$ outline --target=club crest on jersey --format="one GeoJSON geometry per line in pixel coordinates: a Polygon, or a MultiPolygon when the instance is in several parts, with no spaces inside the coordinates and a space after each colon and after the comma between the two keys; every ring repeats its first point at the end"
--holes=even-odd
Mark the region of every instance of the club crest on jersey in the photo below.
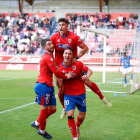
{"type": "Polygon", "coordinates": [[[70,39],[68,39],[68,41],[70,44],[72,40],[70,39]]]}
{"type": "Polygon", "coordinates": [[[76,70],[76,66],[72,66],[73,70],[76,70]]]}

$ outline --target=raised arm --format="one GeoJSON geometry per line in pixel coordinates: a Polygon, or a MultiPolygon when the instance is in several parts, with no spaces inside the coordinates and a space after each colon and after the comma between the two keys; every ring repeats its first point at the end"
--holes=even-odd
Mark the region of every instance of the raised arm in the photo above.
{"type": "Polygon", "coordinates": [[[82,49],[81,50],[77,56],[73,58],[72,63],[76,62],[77,60],[78,59],[82,57],[89,49],[85,43],[83,42],[78,46],[82,49]]]}

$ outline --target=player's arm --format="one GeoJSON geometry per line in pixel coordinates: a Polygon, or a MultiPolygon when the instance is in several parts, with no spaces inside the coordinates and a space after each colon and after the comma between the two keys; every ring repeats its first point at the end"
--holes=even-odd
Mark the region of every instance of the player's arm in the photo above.
{"type": "Polygon", "coordinates": [[[82,80],[86,80],[89,79],[90,75],[91,76],[93,72],[92,70],[88,68],[87,73],[87,74],[82,76],[82,80]]]}
{"type": "Polygon", "coordinates": [[[118,72],[120,72],[121,63],[122,61],[122,56],[120,60],[118,72]]]}
{"type": "Polygon", "coordinates": [[[72,63],[78,61],[76,60],[80,58],[89,50],[87,46],[83,41],[79,46],[81,49],[79,53],[76,57],[73,58],[72,63]]]}
{"type": "Polygon", "coordinates": [[[58,71],[55,65],[51,66],[50,67],[51,70],[57,78],[64,79],[69,79],[73,77],[73,73],[71,72],[70,72],[66,75],[65,76],[62,72],[58,71]]]}

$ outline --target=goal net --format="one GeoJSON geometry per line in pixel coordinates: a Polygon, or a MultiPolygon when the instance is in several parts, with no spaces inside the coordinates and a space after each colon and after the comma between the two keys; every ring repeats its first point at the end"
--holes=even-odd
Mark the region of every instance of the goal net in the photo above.
{"type": "Polygon", "coordinates": [[[89,48],[89,49],[88,53],[83,56],[80,60],[81,61],[91,69],[92,69],[93,73],[91,77],[91,81],[95,82],[98,86],[102,92],[121,93],[132,93],[137,90],[139,89],[140,81],[140,35],[139,30],[133,30],[135,29],[127,30],[119,30],[113,29],[115,30],[103,29],[96,29],[86,28],[78,26],[77,29],[77,35],[81,36],[82,34],[82,37],[89,48]],[[124,87],[124,79],[122,71],[123,71],[123,67],[121,66],[119,72],[119,66],[120,58],[123,54],[123,52],[127,52],[127,55],[132,55],[130,56],[134,57],[130,62],[132,66],[133,70],[133,82],[131,85],[130,81],[131,73],[127,73],[127,87],[124,87]]]}

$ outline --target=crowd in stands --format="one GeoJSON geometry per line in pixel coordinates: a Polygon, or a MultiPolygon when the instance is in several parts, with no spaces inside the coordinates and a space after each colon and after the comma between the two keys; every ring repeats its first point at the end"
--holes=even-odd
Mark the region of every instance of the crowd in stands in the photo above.
{"type": "Polygon", "coordinates": [[[4,53],[6,54],[39,54],[40,50],[40,43],[42,36],[44,36],[48,37],[50,34],[53,26],[55,22],[55,17],[43,16],[39,16],[36,14],[29,15],[29,13],[20,13],[16,14],[13,12],[12,12],[5,15],[4,13],[0,13],[0,51],[6,52],[4,53]]]}
{"type": "MultiPolygon", "coordinates": [[[[135,14],[131,13],[127,19],[125,15],[122,16],[121,14],[115,19],[110,19],[110,13],[99,13],[88,15],[90,14],[84,13],[86,14],[72,13],[68,13],[67,12],[66,17],[69,21],[69,27],[72,32],[76,33],[76,29],[78,25],[89,28],[94,29],[112,29],[110,30],[117,29],[115,30],[120,29],[126,30],[127,29],[132,29],[136,28],[137,25],[138,27],[138,14],[135,14]]],[[[87,54],[87,56],[95,56],[94,52],[95,53],[102,53],[101,57],[103,54],[104,47],[103,49],[104,44],[104,40],[103,35],[96,34],[84,31],[81,31],[80,35],[81,39],[85,41],[89,47],[89,51],[87,54]],[[90,44],[88,43],[89,41],[91,42],[90,44]],[[91,41],[89,40],[93,40],[91,41]]],[[[132,46],[132,41],[129,40],[130,42],[127,41],[125,45],[122,47],[120,47],[116,45],[115,47],[110,45],[110,43],[107,39],[106,48],[106,52],[107,56],[113,56],[114,54],[118,54],[115,56],[120,56],[122,55],[124,51],[129,52],[132,46]]],[[[107,38],[109,38],[108,36],[107,38]]]]}
{"type": "MultiPolygon", "coordinates": [[[[1,13],[0,14],[0,53],[1,51],[6,52],[2,54],[33,54],[38,55],[41,49],[40,46],[41,39],[43,36],[47,37],[51,34],[53,26],[55,22],[55,16],[50,17],[45,15],[41,16],[37,15],[39,14],[19,13],[17,14],[13,12],[7,14],[1,13]]],[[[89,28],[96,29],[112,29],[110,30],[117,29],[132,29],[136,28],[138,19],[138,15],[136,14],[130,14],[129,18],[124,15],[120,15],[115,19],[111,19],[110,17],[110,13],[100,13],[90,14],[86,13],[82,14],[70,13],[66,13],[66,17],[69,21],[69,30],[75,33],[76,33],[76,29],[77,25],[78,25],[89,28]]],[[[93,53],[102,53],[104,49],[103,47],[104,43],[104,39],[102,35],[91,33],[85,31],[81,31],[80,36],[83,41],[85,41],[89,47],[89,51],[87,55],[92,56],[93,53]],[[87,43],[91,41],[89,40],[92,40],[90,45],[87,43]]],[[[111,46],[109,41],[107,41],[107,47],[106,52],[107,56],[111,56],[117,53],[119,57],[123,52],[123,51],[130,50],[131,46],[132,46],[132,42],[126,42],[126,44],[122,49],[118,46],[113,47],[111,46]]],[[[45,13],[49,13],[48,9],[45,13]]],[[[50,12],[55,12],[55,9],[50,12]]]]}

